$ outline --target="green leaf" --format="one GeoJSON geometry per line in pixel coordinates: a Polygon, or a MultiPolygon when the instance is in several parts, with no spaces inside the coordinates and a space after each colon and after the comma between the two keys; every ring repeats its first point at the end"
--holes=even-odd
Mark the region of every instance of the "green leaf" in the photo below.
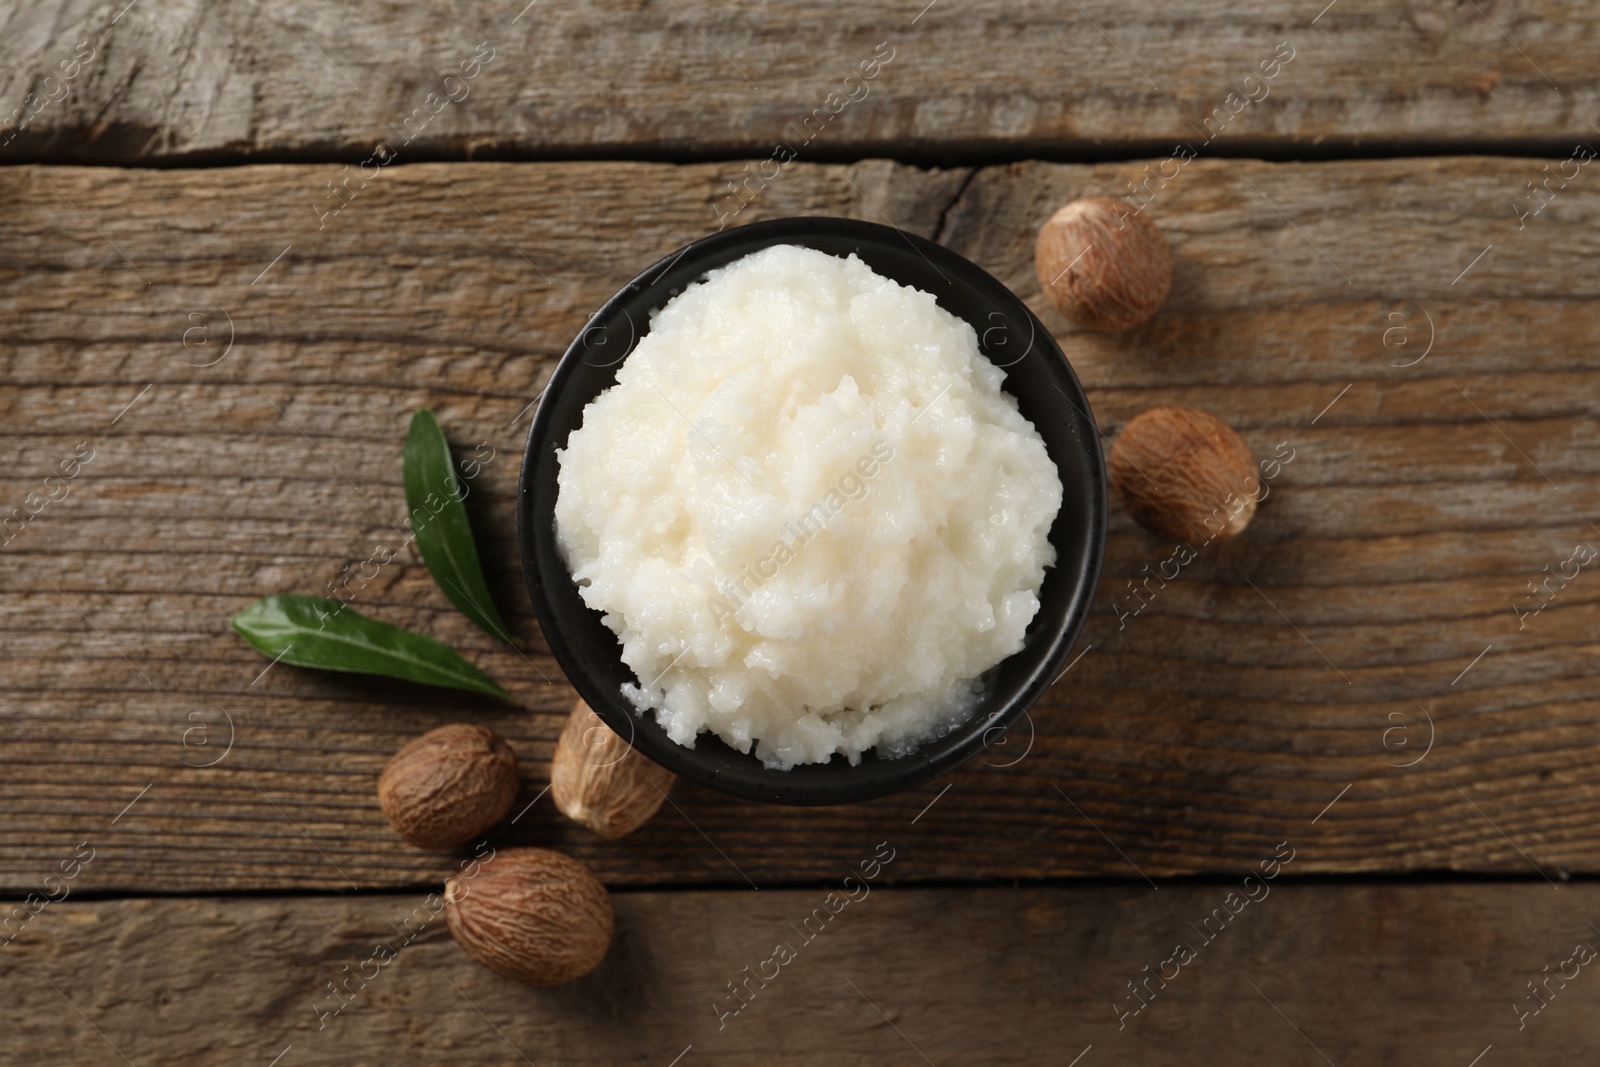
{"type": "Polygon", "coordinates": [[[404,483],[407,506],[417,547],[440,588],[457,608],[490,634],[512,644],[508,631],[490,595],[482,570],[447,441],[430,410],[418,409],[411,422],[404,447],[404,483]]]}
{"type": "Polygon", "coordinates": [[[232,628],[265,656],[297,666],[379,675],[495,696],[510,701],[509,695],[489,677],[444,644],[432,638],[364,616],[332,598],[304,596],[268,596],[232,616],[232,628]]]}

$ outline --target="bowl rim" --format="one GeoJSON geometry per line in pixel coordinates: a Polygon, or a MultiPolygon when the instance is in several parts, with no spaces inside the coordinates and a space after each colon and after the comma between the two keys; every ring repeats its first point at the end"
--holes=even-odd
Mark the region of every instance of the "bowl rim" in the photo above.
{"type": "MultiPolygon", "coordinates": [[[[524,450],[517,495],[517,531],[525,583],[548,648],[582,700],[631,747],[679,776],[740,798],[780,804],[810,806],[863,802],[909,789],[957,768],[1005,738],[1005,733],[1053,683],[1082,630],[1101,575],[1106,543],[1107,483],[1101,437],[1078,377],[1049,331],[1018,296],[982,268],[942,245],[913,233],[867,221],[833,216],[792,216],[724,229],[696,240],[659,259],[611,296],[587,321],[558,362],[538,400],[524,450]],[[901,758],[881,759],[870,749],[855,766],[836,754],[830,762],[769,771],[754,754],[729,749],[714,733],[701,732],[693,749],[673,742],[651,716],[636,713],[622,695],[598,683],[564,632],[544,579],[554,553],[554,577],[575,598],[577,589],[554,541],[553,489],[550,493],[549,538],[536,537],[534,528],[540,452],[564,446],[550,440],[554,420],[563,410],[565,388],[594,348],[610,341],[605,331],[621,311],[628,319],[630,338],[621,356],[600,367],[619,366],[644,334],[625,307],[654,288],[668,287],[648,315],[713,269],[774,244],[805,244],[808,236],[843,238],[884,248],[907,243],[939,275],[949,273],[981,302],[1005,309],[1032,329],[1027,351],[1001,367],[1013,366],[1039,347],[1056,365],[1057,386],[1071,410],[1063,411],[1082,450],[1089,483],[1084,497],[1074,499],[1086,514],[1082,529],[1086,550],[1075,580],[1061,593],[1071,601],[1042,658],[1008,700],[987,716],[972,715],[949,731],[955,742],[940,734],[901,758]],[[736,755],[731,774],[726,756],[705,757],[708,749],[736,755]],[[872,774],[857,773],[870,761],[877,770],[872,774]]],[[[979,332],[982,352],[987,334],[979,325],[947,307],[979,332]]],[[[1042,595],[1040,612],[1030,624],[1030,633],[1044,614],[1042,595]]],[[[600,614],[577,600],[585,612],[600,614]]],[[[898,283],[923,288],[900,277],[898,283]]]]}

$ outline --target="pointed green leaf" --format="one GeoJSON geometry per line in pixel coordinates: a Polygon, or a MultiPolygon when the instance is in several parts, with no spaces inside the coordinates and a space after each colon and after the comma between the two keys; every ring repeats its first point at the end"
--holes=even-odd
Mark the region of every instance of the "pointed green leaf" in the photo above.
{"type": "Polygon", "coordinates": [[[333,598],[302,596],[269,596],[252,604],[232,617],[232,628],[265,656],[297,666],[379,675],[486,694],[509,700],[509,695],[489,677],[439,641],[362,615],[333,598]]]}
{"type": "Polygon", "coordinates": [[[404,481],[406,500],[417,547],[438,585],[455,606],[487,632],[511,644],[511,638],[489,592],[479,560],[449,446],[433,414],[427,409],[418,409],[411,422],[404,447],[404,481]]]}

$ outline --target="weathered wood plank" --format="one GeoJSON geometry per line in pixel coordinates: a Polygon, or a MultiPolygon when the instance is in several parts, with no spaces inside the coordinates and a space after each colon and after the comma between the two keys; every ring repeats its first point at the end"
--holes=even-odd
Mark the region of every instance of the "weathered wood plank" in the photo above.
{"type": "MultiPolygon", "coordinates": [[[[547,164],[392,167],[320,231],[310,203],[335,167],[249,167],[205,172],[1,169],[0,364],[1,501],[18,508],[80,441],[96,450],[70,488],[0,550],[0,642],[6,691],[0,757],[11,786],[0,806],[0,884],[21,891],[52,858],[90,835],[105,851],[83,884],[98,891],[414,887],[433,878],[438,861],[399,846],[373,802],[377,771],[406,738],[447,720],[474,719],[505,733],[525,760],[525,801],[536,798],[570,693],[545,651],[520,589],[511,508],[525,408],[587,313],[641,267],[707,229],[708,206],[741,165],[547,164]],[[453,612],[409,549],[356,593],[357,608],[445,637],[507,684],[524,709],[266,666],[227,630],[226,616],[259,594],[326,590],[402,521],[399,448],[410,410],[426,403],[460,448],[493,447],[471,498],[489,571],[527,656],[499,647],[453,612]]],[[[1595,542],[1597,318],[1600,195],[1580,179],[1520,231],[1508,204],[1542,163],[1462,158],[1346,164],[1189,163],[1149,206],[1174,243],[1177,276],[1169,307],[1133,335],[1085,338],[1041,305],[1028,256],[1033,226],[1068,197],[1123,188],[1143,167],[1019,165],[977,172],[795,164],[738,221],[803,212],[854,214],[941,236],[1029,298],[1067,345],[1107,431],[1154,402],[1199,403],[1231,421],[1263,456],[1284,440],[1296,451],[1246,536],[1205,550],[1134,617],[1126,583],[1172,551],[1114,511],[1105,582],[1075,667],[1005,744],[964,770],[918,825],[941,842],[923,865],[891,876],[945,879],[1226,872],[1288,837],[1307,846],[1296,872],[1466,870],[1549,874],[1600,869],[1600,794],[1592,780],[1600,715],[1600,591],[1586,569],[1521,631],[1512,606],[1579,541],[1595,542]]],[[[691,787],[634,839],[606,846],[538,802],[503,839],[555,844],[584,857],[612,884],[789,882],[832,875],[885,818],[908,820],[941,794],[941,784],[872,805],[810,812],[751,806],[691,787]]]]}
{"type": "Polygon", "coordinates": [[[1600,90],[1591,57],[1600,45],[1600,17],[1584,0],[1448,1],[1343,0],[1328,11],[1320,0],[1065,5],[1039,0],[866,6],[830,0],[743,5],[622,0],[574,5],[507,3],[471,8],[440,0],[368,8],[291,0],[272,4],[196,5],[170,0],[106,6],[83,0],[18,0],[0,14],[0,159],[111,162],[339,158],[355,163],[386,141],[407,161],[441,158],[768,155],[781,142],[811,161],[878,155],[947,160],[955,155],[1150,154],[1183,139],[1208,152],[1411,151],[1443,145],[1564,147],[1589,138],[1600,90]],[[847,84],[867,64],[874,77],[847,84]]]}
{"type": "MultiPolygon", "coordinates": [[[[14,1062],[154,1063],[304,1065],[398,1063],[503,1064],[819,1064],[944,1063],[1125,1065],[1243,1060],[1276,1064],[1386,1063],[1465,1067],[1492,1045],[1484,1063],[1584,1063],[1600,1040],[1590,968],[1574,961],[1576,946],[1600,944],[1589,920],[1600,904],[1594,884],[1360,885],[1291,886],[1278,882],[1249,883],[1257,902],[1239,904],[1241,883],[1065,889],[869,890],[825,919],[828,887],[767,891],[614,894],[619,935],[601,969],[566,989],[534,990],[499,979],[466,960],[421,893],[341,899],[161,899],[49,904],[0,955],[0,970],[12,999],[6,1046],[14,1062]],[[1146,1004],[1127,1018],[1141,1003],[1127,985],[1150,975],[1146,1004]],[[1188,944],[1198,957],[1182,967],[1173,962],[1175,945],[1188,944]],[[766,964],[780,943],[795,949],[787,964],[766,964]],[[742,1008],[727,983],[749,979],[742,1008]],[[1524,983],[1546,982],[1537,1001],[1524,983]]],[[[928,862],[927,843],[886,830],[896,843],[892,868],[928,862]]]]}

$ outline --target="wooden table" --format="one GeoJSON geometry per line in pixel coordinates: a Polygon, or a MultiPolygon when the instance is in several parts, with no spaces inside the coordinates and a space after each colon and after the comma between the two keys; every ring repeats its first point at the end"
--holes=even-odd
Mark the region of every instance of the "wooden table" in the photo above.
{"type": "Polygon", "coordinates": [[[1600,1044],[1599,983],[1575,946],[1600,943],[1600,580],[1591,567],[1530,592],[1600,534],[1599,359],[1600,143],[1599,12],[1578,0],[1195,0],[1187,5],[918,0],[904,4],[635,2],[354,6],[287,0],[222,5],[18,0],[0,20],[0,408],[9,454],[0,478],[4,696],[0,884],[24,916],[0,954],[10,1006],[0,1063],[175,1064],[1149,1064],[1218,1062],[1472,1064],[1589,1062],[1600,1044]],[[1114,510],[1103,583],[1072,668],[1003,743],[944,781],[872,804],[812,811],[751,805],[687,784],[641,833],[609,845],[563,819],[543,794],[553,742],[572,699],[521,593],[512,503],[529,406],[586,315],[647,262],[719,226],[804,212],[881,220],[936,239],[995,273],[1040,312],[1074,361],[1106,435],[1158,402],[1202,406],[1235,425],[1258,454],[1293,453],[1246,535],[1205,552],[1134,616],[1126,584],[1172,550],[1114,510]],[[619,936],[601,970],[569,988],[531,991],[475,967],[436,921],[369,981],[348,982],[453,864],[402,846],[375,805],[376,774],[405,739],[459,719],[500,730],[523,758],[525,814],[497,840],[561,848],[587,861],[614,890],[619,936]],[[402,434],[417,407],[432,407],[458,449],[493,451],[468,502],[520,651],[497,645],[451,608],[410,548],[357,589],[355,608],[444,638],[509,686],[519,706],[267,665],[228,630],[228,615],[262,594],[323,592],[400,535],[402,434]],[[1078,334],[1043,301],[1030,265],[1033,232],[1055,206],[1084,194],[1137,195],[1175,250],[1174,291],[1156,319],[1124,336],[1078,334]],[[872,895],[838,914],[773,981],[731,992],[881,842],[895,853],[872,895]]]}

